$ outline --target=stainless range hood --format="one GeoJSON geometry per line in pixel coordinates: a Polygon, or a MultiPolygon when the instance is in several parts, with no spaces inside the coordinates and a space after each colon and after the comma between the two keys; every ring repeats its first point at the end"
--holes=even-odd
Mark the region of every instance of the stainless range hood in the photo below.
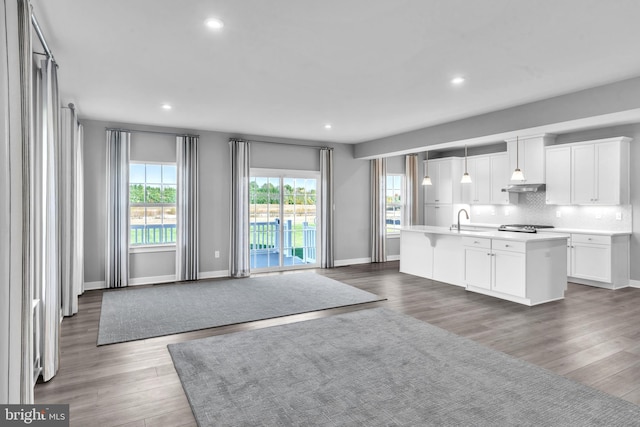
{"type": "Polygon", "coordinates": [[[516,193],[536,192],[545,191],[547,185],[543,184],[519,184],[515,185],[509,185],[505,188],[502,189],[503,192],[516,193]]]}

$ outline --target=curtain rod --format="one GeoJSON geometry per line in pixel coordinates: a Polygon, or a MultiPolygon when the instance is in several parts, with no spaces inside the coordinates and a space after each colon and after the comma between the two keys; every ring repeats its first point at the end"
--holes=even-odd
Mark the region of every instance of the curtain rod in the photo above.
{"type": "Polygon", "coordinates": [[[47,43],[43,33],[40,27],[36,18],[35,14],[31,13],[31,21],[35,31],[46,53],[52,60],[57,66],[57,63],[47,43]]]}
{"type": "Polygon", "coordinates": [[[177,133],[157,131],[141,130],[134,130],[119,128],[106,128],[106,130],[117,131],[123,131],[131,133],[147,133],[167,135],[178,136],[193,137],[197,137],[199,139],[200,135],[189,134],[185,133],[177,133]]]}
{"type": "Polygon", "coordinates": [[[249,142],[254,142],[272,144],[286,145],[299,147],[303,147],[315,149],[321,149],[325,148],[332,149],[331,147],[325,146],[316,146],[300,144],[281,142],[269,141],[255,140],[251,140],[250,138],[249,142]]]}

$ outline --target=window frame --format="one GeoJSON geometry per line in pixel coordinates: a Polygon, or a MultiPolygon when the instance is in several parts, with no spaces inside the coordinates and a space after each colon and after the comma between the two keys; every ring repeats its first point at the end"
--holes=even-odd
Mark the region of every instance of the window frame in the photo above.
{"type": "MultiPolygon", "coordinates": [[[[400,238],[400,231],[403,226],[403,221],[405,206],[404,196],[405,192],[404,190],[405,182],[405,175],[400,173],[387,173],[385,177],[385,232],[387,237],[394,238],[400,238]],[[389,189],[388,184],[388,177],[400,177],[400,185],[397,189],[400,195],[400,202],[396,203],[388,203],[387,193],[389,189]],[[399,208],[399,224],[387,224],[388,214],[387,208],[390,206],[399,208]]],[[[395,186],[391,189],[396,190],[395,186]]]]}
{"type": "MultiPolygon", "coordinates": [[[[128,216],[129,224],[128,245],[130,253],[145,252],[160,252],[175,251],[176,246],[176,242],[133,244],[131,241],[132,222],[131,224],[131,207],[156,208],[160,208],[162,212],[162,223],[164,226],[164,209],[173,207],[176,211],[176,217],[177,215],[177,162],[149,161],[129,160],[129,180],[128,187],[129,191],[128,202],[128,216]],[[161,181],[158,185],[162,186],[169,185],[175,186],[176,190],[176,199],[175,203],[150,203],[146,202],[140,203],[132,203],[130,191],[131,185],[140,184],[144,185],[145,196],[146,198],[146,188],[148,184],[146,170],[147,165],[172,166],[176,168],[175,184],[164,184],[164,175],[161,175],[161,181]],[[145,177],[143,183],[136,182],[132,182],[131,177],[131,167],[134,165],[145,165],[145,177]]],[[[145,226],[147,225],[146,220],[147,215],[145,210],[145,226]]],[[[176,221],[176,234],[177,232],[177,219],[176,221]]],[[[151,183],[152,186],[158,183],[151,183]]]]}

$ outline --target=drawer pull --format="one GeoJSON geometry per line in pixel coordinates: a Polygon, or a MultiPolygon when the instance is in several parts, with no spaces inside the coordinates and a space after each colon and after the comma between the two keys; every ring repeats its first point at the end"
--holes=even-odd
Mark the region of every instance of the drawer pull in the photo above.
{"type": "Polygon", "coordinates": [[[505,243],[505,247],[510,247],[510,245],[506,244],[505,243]]]}

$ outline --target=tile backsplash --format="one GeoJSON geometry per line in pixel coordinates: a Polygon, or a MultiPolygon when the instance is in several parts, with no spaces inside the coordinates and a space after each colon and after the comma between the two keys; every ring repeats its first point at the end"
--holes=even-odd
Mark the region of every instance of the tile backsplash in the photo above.
{"type": "Polygon", "coordinates": [[[521,224],[552,225],[558,228],[570,228],[594,230],[627,231],[632,231],[632,205],[606,206],[569,206],[549,205],[545,203],[545,192],[520,193],[511,197],[518,197],[518,203],[509,205],[472,205],[470,211],[471,223],[500,224],[521,224]],[[622,216],[620,220],[616,219],[618,215],[622,216]]]}

